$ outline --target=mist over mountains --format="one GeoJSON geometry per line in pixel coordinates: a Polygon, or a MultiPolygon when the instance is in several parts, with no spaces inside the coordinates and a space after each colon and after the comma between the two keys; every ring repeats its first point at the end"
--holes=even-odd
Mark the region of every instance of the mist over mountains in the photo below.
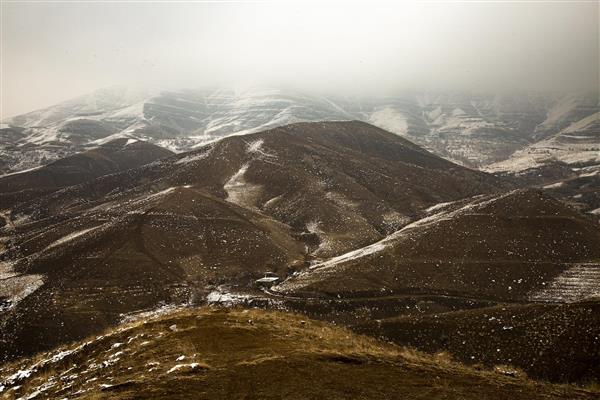
{"type": "Polygon", "coordinates": [[[598,4],[594,2],[481,2],[225,1],[41,2],[1,1],[0,14],[0,398],[10,400],[65,399],[187,399],[302,400],[311,399],[598,400],[600,392],[600,130],[598,4]]]}
{"type": "Polygon", "coordinates": [[[504,95],[455,92],[440,93],[412,92],[393,97],[342,97],[313,95],[291,90],[258,88],[240,91],[226,90],[189,90],[153,93],[149,91],[124,87],[115,87],[98,91],[52,107],[3,120],[2,167],[5,173],[35,167],[63,156],[120,137],[138,138],[181,152],[229,135],[251,133],[295,122],[331,120],[360,120],[371,123],[415,142],[443,157],[473,168],[489,168],[495,171],[521,169],[554,161],[563,161],[569,164],[598,162],[597,149],[598,100],[597,93],[559,95],[527,94],[504,95]]]}

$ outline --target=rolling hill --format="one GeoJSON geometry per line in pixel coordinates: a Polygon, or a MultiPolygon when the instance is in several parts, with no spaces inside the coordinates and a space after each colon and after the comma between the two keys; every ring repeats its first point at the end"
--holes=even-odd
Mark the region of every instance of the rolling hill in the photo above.
{"type": "Polygon", "coordinates": [[[395,135],[362,122],[298,123],[257,134],[230,137],[189,153],[180,154],[44,194],[2,211],[7,222],[3,239],[2,272],[6,282],[2,320],[2,358],[32,353],[69,340],[79,339],[117,322],[122,314],[167,303],[202,302],[210,291],[221,285],[248,287],[268,270],[283,278],[324,257],[334,256],[380,239],[409,222],[419,212],[432,204],[500,190],[508,184],[492,176],[452,164],[395,135]]]}
{"type": "Polygon", "coordinates": [[[495,371],[469,369],[442,356],[429,356],[354,334],[342,328],[304,318],[298,315],[251,310],[222,310],[205,308],[174,311],[156,316],[140,316],[135,321],[50,353],[40,354],[34,359],[6,365],[1,370],[1,390],[7,398],[31,396],[40,398],[123,399],[141,398],[200,399],[301,399],[326,397],[332,399],[363,398],[394,398],[413,399],[423,398],[424,392],[429,399],[593,399],[596,393],[572,387],[538,383],[519,376],[510,376],[512,371],[500,366],[495,371]]]}

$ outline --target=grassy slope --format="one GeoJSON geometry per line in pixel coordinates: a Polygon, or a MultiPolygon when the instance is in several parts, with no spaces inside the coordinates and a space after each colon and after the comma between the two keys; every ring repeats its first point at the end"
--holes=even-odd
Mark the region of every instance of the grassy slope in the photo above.
{"type": "Polygon", "coordinates": [[[22,385],[16,392],[7,385],[3,394],[7,399],[29,394],[46,387],[36,398],[96,398],[127,399],[131,398],[208,399],[364,399],[368,398],[437,399],[584,399],[593,398],[593,393],[568,387],[538,383],[522,378],[515,378],[488,371],[476,371],[443,358],[426,356],[349,332],[344,329],[291,314],[253,310],[234,310],[203,308],[183,310],[134,322],[81,344],[64,348],[77,350],[58,361],[42,363],[58,353],[42,354],[36,358],[6,365],[0,371],[3,381],[18,370],[26,370],[38,362],[36,370],[31,376],[11,385],[22,385]]]}

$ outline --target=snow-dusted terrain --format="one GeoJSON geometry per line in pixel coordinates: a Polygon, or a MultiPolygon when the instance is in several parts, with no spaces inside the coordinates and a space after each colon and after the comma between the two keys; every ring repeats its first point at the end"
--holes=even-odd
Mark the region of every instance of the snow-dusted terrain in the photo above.
{"type": "Polygon", "coordinates": [[[507,96],[460,93],[406,93],[391,97],[356,98],[309,94],[296,91],[268,88],[253,88],[242,90],[201,90],[155,91],[116,87],[97,91],[57,105],[2,121],[0,148],[0,172],[12,172],[34,167],[120,137],[143,139],[177,152],[189,150],[228,135],[252,133],[300,121],[345,120],[362,120],[402,136],[450,160],[472,167],[480,168],[493,164],[490,169],[501,170],[530,167],[548,159],[563,159],[569,162],[597,159],[598,136],[588,134],[598,131],[598,101],[595,95],[521,95],[507,96]],[[494,164],[510,158],[507,164],[494,164]],[[561,137],[558,148],[556,134],[561,137]]]}
{"type": "Polygon", "coordinates": [[[520,171],[528,168],[537,167],[553,161],[560,161],[575,166],[600,164],[600,112],[596,112],[581,119],[571,123],[565,128],[545,139],[534,143],[514,153],[509,159],[490,165],[486,170],[493,171],[520,171]]]}
{"type": "Polygon", "coordinates": [[[541,302],[572,302],[579,301],[596,296],[600,296],[600,265],[593,263],[580,263],[574,265],[559,275],[543,289],[533,292],[529,300],[541,302]]]}

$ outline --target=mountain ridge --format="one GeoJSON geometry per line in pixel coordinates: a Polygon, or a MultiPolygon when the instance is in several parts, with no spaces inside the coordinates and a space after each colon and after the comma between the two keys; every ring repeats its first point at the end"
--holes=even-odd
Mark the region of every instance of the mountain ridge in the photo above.
{"type": "Polygon", "coordinates": [[[251,133],[295,122],[327,120],[363,120],[408,138],[442,156],[468,166],[480,168],[508,159],[511,154],[547,137],[598,111],[597,95],[589,94],[557,96],[552,94],[488,95],[472,93],[403,93],[393,97],[358,98],[317,95],[288,89],[254,88],[241,91],[217,90],[146,91],[119,87],[103,90],[54,106],[4,121],[15,125],[9,136],[9,128],[1,131],[11,138],[0,152],[7,172],[37,166],[41,157],[53,159],[78,151],[104,138],[117,138],[128,134],[180,152],[231,134],[251,133]],[[8,150],[18,147],[25,155],[16,159],[8,150]]]}

